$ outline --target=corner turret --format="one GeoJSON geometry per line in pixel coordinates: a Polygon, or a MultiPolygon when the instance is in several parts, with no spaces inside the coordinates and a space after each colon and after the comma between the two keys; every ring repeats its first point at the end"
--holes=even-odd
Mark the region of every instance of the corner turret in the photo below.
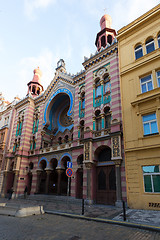
{"type": "Polygon", "coordinates": [[[42,91],[44,90],[42,85],[41,84],[41,79],[42,73],[40,69],[39,70],[39,66],[36,70],[35,68],[33,72],[34,74],[32,81],[31,81],[27,84],[28,86],[28,91],[27,96],[30,92],[33,97],[34,97],[41,94],[42,91]]]}
{"type": "Polygon", "coordinates": [[[115,30],[111,28],[112,21],[111,17],[107,14],[106,14],[101,18],[100,23],[101,30],[97,35],[95,44],[96,46],[98,51],[100,51],[100,50],[103,46],[104,48],[108,45],[112,44],[113,40],[116,36],[116,32],[115,30]]]}

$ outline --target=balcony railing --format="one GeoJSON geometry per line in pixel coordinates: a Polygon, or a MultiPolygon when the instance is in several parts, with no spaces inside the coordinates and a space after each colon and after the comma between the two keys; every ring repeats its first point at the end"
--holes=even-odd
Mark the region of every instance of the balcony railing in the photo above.
{"type": "MultiPolygon", "coordinates": [[[[111,95],[109,91],[108,93],[106,93],[103,97],[103,103],[106,104],[111,102],[111,95]]],[[[102,102],[101,96],[100,96],[96,98],[95,99],[95,107],[97,107],[101,106],[102,102]]]]}
{"type": "Polygon", "coordinates": [[[67,149],[71,147],[72,147],[72,143],[67,142],[69,143],[64,143],[57,145],[52,146],[41,149],[40,148],[40,153],[46,153],[56,151],[63,149],[67,149]]]}
{"type": "Polygon", "coordinates": [[[109,135],[111,133],[111,129],[109,128],[107,129],[103,129],[99,131],[94,131],[94,137],[99,137],[109,135]]]}

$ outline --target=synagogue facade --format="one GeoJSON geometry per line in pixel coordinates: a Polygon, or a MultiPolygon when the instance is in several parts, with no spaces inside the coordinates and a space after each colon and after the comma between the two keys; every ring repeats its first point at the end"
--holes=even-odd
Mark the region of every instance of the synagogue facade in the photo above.
{"type": "Polygon", "coordinates": [[[6,143],[7,138],[7,146],[1,159],[1,180],[0,187],[1,195],[5,196],[8,189],[13,188],[15,197],[22,195],[26,185],[28,188],[28,194],[44,194],[67,195],[76,198],[83,198],[87,200],[91,203],[95,203],[115,205],[121,205],[122,200],[126,200],[126,190],[125,167],[122,126],[121,104],[119,71],[118,48],[115,30],[111,28],[111,17],[106,14],[101,18],[100,22],[101,30],[97,35],[95,44],[97,48],[96,53],[85,59],[83,63],[84,70],[75,75],[68,74],[66,68],[64,60],[60,59],[57,64],[55,75],[49,86],[44,91],[41,79],[42,74],[39,68],[35,69],[33,78],[28,84],[28,91],[26,97],[7,107],[1,114],[5,118],[9,117],[8,121],[5,125],[6,133],[6,138],[1,138],[1,145],[6,143]],[[69,181],[66,175],[67,161],[72,163],[73,174],[69,181]]]}

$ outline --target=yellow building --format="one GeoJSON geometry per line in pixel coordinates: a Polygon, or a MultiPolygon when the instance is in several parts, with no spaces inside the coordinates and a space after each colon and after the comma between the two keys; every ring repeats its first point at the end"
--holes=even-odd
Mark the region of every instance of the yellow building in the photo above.
{"type": "Polygon", "coordinates": [[[118,31],[119,53],[121,84],[122,111],[124,134],[126,169],[128,206],[131,208],[160,210],[160,4],[155,7],[137,19],[118,31]]]}

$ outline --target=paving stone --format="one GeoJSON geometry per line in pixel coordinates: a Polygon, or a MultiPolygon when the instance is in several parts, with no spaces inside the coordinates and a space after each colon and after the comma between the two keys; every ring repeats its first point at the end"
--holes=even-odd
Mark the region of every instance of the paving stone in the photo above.
{"type": "MultiPolygon", "coordinates": [[[[79,214],[78,215],[82,213],[82,201],[71,198],[71,200],[66,198],[67,197],[60,196],[59,201],[57,196],[48,196],[48,199],[46,195],[44,196],[37,196],[26,199],[13,199],[9,201],[9,202],[13,204],[26,205],[33,205],[31,206],[39,205],[43,205],[45,211],[56,211],[75,214],[79,214]]],[[[118,208],[114,206],[110,206],[100,205],[94,204],[96,205],[85,205],[84,211],[84,215],[92,217],[97,218],[111,219],[119,221],[123,221],[123,212],[121,208],[118,208]]],[[[136,223],[160,227],[160,211],[143,210],[127,209],[126,213],[127,217],[127,222],[136,223]]],[[[0,203],[8,203],[8,199],[0,198],[0,203]]]]}

